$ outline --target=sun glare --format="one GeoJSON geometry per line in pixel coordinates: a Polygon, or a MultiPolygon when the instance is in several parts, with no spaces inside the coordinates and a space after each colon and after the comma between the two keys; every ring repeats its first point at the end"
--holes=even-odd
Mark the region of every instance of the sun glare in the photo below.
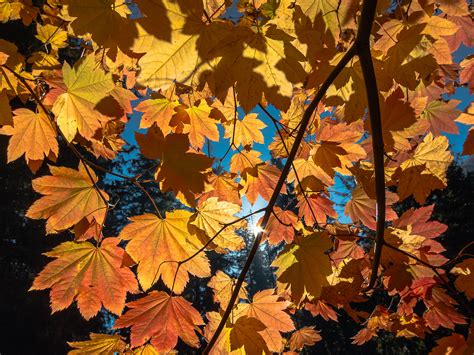
{"type": "Polygon", "coordinates": [[[259,233],[263,231],[263,230],[260,226],[256,225],[255,225],[251,227],[251,229],[253,233],[255,236],[259,234],[259,233]]]}

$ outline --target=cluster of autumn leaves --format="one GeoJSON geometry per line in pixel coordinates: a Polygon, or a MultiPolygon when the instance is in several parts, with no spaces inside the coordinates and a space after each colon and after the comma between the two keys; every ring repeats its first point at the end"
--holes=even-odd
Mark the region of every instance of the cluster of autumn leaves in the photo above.
{"type": "MultiPolygon", "coordinates": [[[[32,290],[50,289],[52,312],[68,308],[74,301],[85,319],[93,317],[103,308],[119,316],[114,328],[130,328],[130,342],[118,335],[91,334],[91,340],[70,343],[74,353],[144,353],[169,352],[177,346],[178,338],[193,348],[212,337],[233,292],[238,292],[238,301],[213,349],[216,353],[240,351],[253,354],[299,350],[320,340],[318,332],[310,326],[296,330],[291,315],[304,309],[327,320],[337,321],[339,309],[364,326],[354,337],[354,344],[364,344],[383,330],[405,338],[420,337],[441,327],[450,329],[468,323],[453,295],[447,272],[456,276],[454,287],[472,301],[474,261],[461,255],[451,263],[442,254],[445,248],[436,240],[447,227],[430,219],[434,206],[410,209],[399,217],[391,206],[411,196],[422,206],[432,191],[446,187],[446,171],[453,159],[445,133],[458,133],[457,123],[474,125],[473,104],[464,113],[457,109],[459,101],[447,98],[461,85],[474,92],[472,55],[454,63],[452,53],[462,46],[473,46],[472,21],[465,0],[415,0],[390,7],[392,1],[379,1],[370,41],[380,99],[385,158],[386,210],[387,226],[378,287],[399,300],[395,307],[377,306],[370,315],[355,306],[370,297],[361,292],[371,272],[371,230],[375,229],[377,211],[371,138],[363,76],[358,58],[354,57],[333,82],[312,117],[281,193],[297,199],[294,207],[275,205],[263,235],[269,244],[285,246],[273,262],[277,279],[276,289],[263,290],[249,298],[244,287],[235,291],[235,281],[222,271],[212,274],[206,251],[227,253],[244,249],[245,242],[235,231],[247,225],[240,217],[243,197],[253,205],[259,197],[268,202],[282,173],[278,166],[261,158],[260,144],[266,144],[273,158],[286,160],[294,142],[304,112],[323,82],[355,39],[361,4],[357,0],[237,1],[236,11],[227,0],[184,1],[159,0],[113,1],[80,0],[32,2],[0,1],[0,22],[21,21],[36,32],[37,41],[20,53],[16,45],[0,38],[0,133],[10,136],[7,155],[9,163],[23,156],[30,169],[36,173],[46,159],[54,164],[59,154],[59,141],[80,156],[78,170],[50,164],[50,174],[33,180],[33,189],[42,195],[28,210],[27,217],[46,220],[47,235],[72,229],[75,241],[64,242],[45,255],[54,258],[35,279],[32,290]],[[141,113],[140,130],[134,134],[143,156],[157,162],[153,178],[162,191],[172,191],[184,207],[173,211],[158,211],[132,217],[117,237],[104,237],[102,231],[107,216],[114,211],[93,170],[101,167],[85,158],[80,151],[87,151],[97,158],[113,159],[125,143],[121,135],[131,113],[141,113]],[[191,276],[206,279],[213,292],[217,310],[203,315],[181,296],[191,276]],[[356,185],[344,210],[353,223],[340,225],[330,192],[338,175],[352,178],[356,185]],[[212,156],[209,146],[215,142],[229,146],[223,156],[212,156]],[[74,64],[60,63],[66,50],[78,57],[74,64]],[[271,124],[277,130],[271,142],[261,131],[271,124]],[[275,117],[266,109],[270,104],[280,110],[280,117],[275,117]],[[136,300],[126,303],[127,294],[141,294],[136,300]],[[166,289],[155,290],[160,279],[166,289]],[[259,104],[261,113],[249,112],[259,104]]],[[[450,347],[467,349],[472,346],[472,331],[467,340],[458,332],[441,340],[434,354],[450,347]]],[[[462,154],[474,153],[474,132],[471,127],[462,154]]],[[[118,176],[143,189],[139,176],[118,176]]]]}

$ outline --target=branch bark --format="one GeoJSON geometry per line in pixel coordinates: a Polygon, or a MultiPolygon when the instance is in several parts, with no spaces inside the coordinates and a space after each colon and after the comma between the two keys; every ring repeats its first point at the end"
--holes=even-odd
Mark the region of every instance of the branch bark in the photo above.
{"type": "MultiPolygon", "coordinates": [[[[276,186],[265,211],[262,221],[261,228],[264,229],[269,219],[282,187],[285,182],[308,125],[311,117],[317,106],[329,87],[343,69],[347,64],[361,48],[367,48],[370,56],[369,39],[376,8],[377,0],[365,0],[362,9],[361,20],[359,24],[358,33],[355,42],[349,49],[324,82],[319,89],[316,95],[304,113],[300,125],[296,138],[276,186]]],[[[232,310],[238,296],[240,289],[257,251],[262,238],[263,232],[260,232],[256,237],[245,264],[239,276],[230,300],[219,324],[215,332],[203,352],[203,354],[209,354],[223,329],[232,310]]],[[[385,200],[384,181],[382,180],[382,185],[383,189],[382,198],[377,198],[377,202],[385,200]]],[[[380,109],[378,117],[380,132],[381,133],[380,109]]],[[[385,207],[385,202],[382,209],[383,211],[382,217],[384,217],[385,207]]],[[[378,223],[385,223],[385,217],[382,222],[378,219],[378,223]]],[[[384,178],[383,173],[383,159],[382,162],[382,178],[384,178]]],[[[372,103],[372,111],[376,106],[372,103]]],[[[371,114],[371,120],[376,120],[377,116],[373,119],[371,114]]],[[[381,141],[381,134],[377,142],[381,141]]],[[[379,107],[377,95],[377,108],[379,107]]],[[[383,151],[383,140],[382,142],[382,153],[383,151]]],[[[382,241],[383,239],[383,228],[382,230],[382,241]]]]}
{"type": "Polygon", "coordinates": [[[377,279],[378,269],[380,262],[382,250],[384,243],[385,217],[385,210],[386,198],[385,193],[384,160],[384,145],[382,132],[381,115],[376,77],[373,65],[370,48],[370,34],[375,15],[377,1],[365,1],[362,11],[358,35],[356,39],[357,53],[359,57],[366,90],[372,134],[372,146],[374,159],[375,183],[377,209],[376,228],[376,236],[374,256],[371,275],[368,286],[364,289],[367,291],[373,288],[377,279]]]}
{"type": "MultiPolygon", "coordinates": [[[[356,48],[354,44],[348,51],[329,75],[304,113],[297,136],[282,171],[273,193],[267,206],[261,224],[261,228],[265,229],[274,207],[282,187],[285,182],[298,150],[309,122],[317,106],[329,87],[348,62],[353,58],[356,53],[356,48]]],[[[204,350],[202,354],[209,354],[218,338],[231,312],[239,293],[240,289],[256,253],[262,239],[263,232],[260,232],[256,237],[253,245],[250,251],[245,264],[239,276],[230,300],[222,318],[213,336],[204,350]]]]}

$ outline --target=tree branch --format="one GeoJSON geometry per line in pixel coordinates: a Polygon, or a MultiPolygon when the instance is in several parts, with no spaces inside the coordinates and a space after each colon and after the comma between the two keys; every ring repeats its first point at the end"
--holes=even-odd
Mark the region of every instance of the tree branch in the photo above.
{"type": "MultiPolygon", "coordinates": [[[[345,54],[322,85],[312,101],[305,111],[294,143],[269,202],[265,210],[261,225],[263,231],[272,213],[275,204],[289,172],[312,115],[329,87],[350,60],[352,59],[356,52],[355,43],[345,54]]],[[[263,236],[263,232],[260,232],[256,237],[253,245],[250,251],[244,266],[239,276],[234,290],[220,322],[214,334],[202,354],[209,354],[218,338],[232,310],[238,296],[241,287],[248,271],[257,251],[263,236]]]]}
{"type": "Polygon", "coordinates": [[[378,269],[380,262],[382,250],[384,242],[385,218],[385,205],[386,201],[385,192],[384,159],[384,147],[379,99],[376,78],[371,55],[369,39],[371,30],[374,20],[377,1],[370,1],[366,0],[364,3],[361,16],[361,21],[359,25],[359,30],[356,38],[357,54],[359,57],[365,84],[368,103],[370,121],[372,132],[372,146],[374,159],[375,181],[376,200],[377,206],[376,234],[374,257],[371,276],[365,291],[369,290],[373,288],[377,279],[378,269]]]}

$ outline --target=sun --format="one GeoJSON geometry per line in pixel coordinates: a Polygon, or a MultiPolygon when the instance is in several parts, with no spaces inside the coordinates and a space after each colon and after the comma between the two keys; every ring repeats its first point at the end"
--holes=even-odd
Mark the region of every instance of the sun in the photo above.
{"type": "Polygon", "coordinates": [[[253,225],[251,228],[251,230],[255,236],[259,234],[261,232],[263,232],[263,230],[260,226],[256,225],[253,225]]]}

